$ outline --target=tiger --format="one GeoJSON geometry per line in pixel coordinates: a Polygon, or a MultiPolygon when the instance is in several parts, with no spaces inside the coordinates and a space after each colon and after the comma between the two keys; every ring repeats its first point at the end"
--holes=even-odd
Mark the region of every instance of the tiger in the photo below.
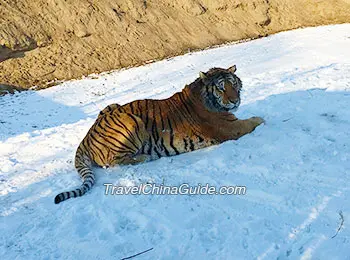
{"type": "Polygon", "coordinates": [[[92,188],[95,182],[95,176],[92,170],[92,166],[103,167],[112,167],[118,165],[130,165],[155,160],[161,157],[177,155],[214,145],[230,140],[236,140],[252,131],[265,121],[260,117],[253,117],[243,120],[238,119],[233,113],[237,110],[241,102],[240,94],[242,89],[242,81],[236,74],[236,66],[234,65],[226,69],[213,67],[206,72],[200,72],[198,78],[178,92],[166,99],[159,100],[147,99],[133,101],[124,105],[112,104],[102,110],[77,149],[75,157],[75,167],[82,180],[82,185],[74,190],[58,194],[53,201],[57,204],[67,199],[82,196],[92,188]]]}

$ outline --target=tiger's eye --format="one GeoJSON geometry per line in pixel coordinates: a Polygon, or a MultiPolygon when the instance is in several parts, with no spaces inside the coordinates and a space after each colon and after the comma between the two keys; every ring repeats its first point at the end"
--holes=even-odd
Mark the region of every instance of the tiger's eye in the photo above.
{"type": "Polygon", "coordinates": [[[217,89],[221,92],[225,91],[224,82],[221,83],[217,85],[217,89]]]}

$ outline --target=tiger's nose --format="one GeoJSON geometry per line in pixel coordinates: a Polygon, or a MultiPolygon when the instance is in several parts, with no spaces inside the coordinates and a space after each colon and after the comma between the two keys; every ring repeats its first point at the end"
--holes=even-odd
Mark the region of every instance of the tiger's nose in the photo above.
{"type": "Polygon", "coordinates": [[[235,98],[231,98],[229,99],[230,103],[234,103],[235,104],[240,102],[240,100],[238,96],[235,98]]]}

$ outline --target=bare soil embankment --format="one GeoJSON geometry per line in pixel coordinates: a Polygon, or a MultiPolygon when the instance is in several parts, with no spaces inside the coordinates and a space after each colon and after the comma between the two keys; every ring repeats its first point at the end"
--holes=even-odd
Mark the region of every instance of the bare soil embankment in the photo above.
{"type": "Polygon", "coordinates": [[[28,88],[35,85],[45,87],[47,82],[77,78],[85,75],[141,64],[148,60],[159,59],[180,54],[195,49],[199,49],[225,42],[264,36],[281,31],[301,27],[350,22],[350,0],[237,0],[116,0],[112,1],[106,0],[95,1],[89,0],[0,0],[0,84],[12,85],[23,88],[28,88]]]}

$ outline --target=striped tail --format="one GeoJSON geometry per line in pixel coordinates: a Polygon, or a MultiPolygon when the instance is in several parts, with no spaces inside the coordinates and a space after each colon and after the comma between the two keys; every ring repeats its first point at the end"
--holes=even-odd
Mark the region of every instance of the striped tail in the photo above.
{"type": "Polygon", "coordinates": [[[82,196],[88,191],[91,189],[95,182],[95,176],[91,168],[92,165],[90,157],[83,152],[82,149],[82,145],[80,145],[77,150],[76,156],[75,159],[75,166],[81,179],[82,179],[83,183],[80,187],[74,190],[66,192],[63,192],[57,195],[54,200],[55,204],[59,204],[61,202],[71,198],[74,198],[82,196]]]}

